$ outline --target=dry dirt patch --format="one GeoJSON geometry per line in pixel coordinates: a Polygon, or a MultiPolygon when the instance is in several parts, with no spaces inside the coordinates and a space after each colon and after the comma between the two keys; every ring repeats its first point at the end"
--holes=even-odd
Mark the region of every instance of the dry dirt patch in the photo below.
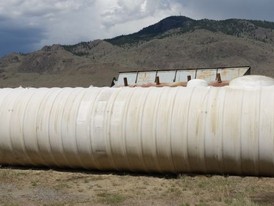
{"type": "Polygon", "coordinates": [[[274,178],[268,178],[227,176],[210,176],[198,175],[194,176],[188,175],[155,175],[124,173],[110,173],[73,170],[65,170],[31,169],[23,168],[12,168],[2,167],[0,170],[0,205],[177,205],[181,206],[194,205],[274,205],[274,178]]]}

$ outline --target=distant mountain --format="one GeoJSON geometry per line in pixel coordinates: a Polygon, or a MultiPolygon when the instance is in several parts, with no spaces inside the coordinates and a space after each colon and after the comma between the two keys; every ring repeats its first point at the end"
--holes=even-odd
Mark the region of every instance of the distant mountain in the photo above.
{"type": "Polygon", "coordinates": [[[107,39],[106,41],[119,46],[126,44],[152,40],[154,38],[162,38],[166,37],[170,35],[187,33],[196,30],[202,29],[207,30],[213,32],[221,32],[225,34],[240,37],[249,37],[258,40],[264,41],[273,40],[272,31],[274,28],[274,23],[272,22],[250,20],[232,19],[225,20],[221,21],[210,20],[206,19],[198,20],[194,20],[187,17],[181,16],[172,16],[167,18],[166,18],[155,24],[145,28],[136,33],[128,35],[119,36],[112,39],[107,39]]]}
{"type": "Polygon", "coordinates": [[[117,75],[119,71],[132,70],[163,69],[175,69],[205,67],[251,65],[253,73],[274,76],[274,22],[237,19],[231,19],[219,21],[205,19],[199,20],[195,20],[182,16],[172,16],[162,20],[157,23],[132,34],[119,36],[111,39],[99,40],[88,42],[82,42],[75,45],[59,45],[45,46],[41,50],[27,54],[18,54],[14,53],[0,59],[0,86],[87,86],[91,84],[99,86],[109,85],[113,76],[117,75]]]}
{"type": "Polygon", "coordinates": [[[156,37],[160,38],[162,35],[171,30],[178,29],[188,30],[195,21],[195,20],[182,16],[172,16],[167,18],[166,18],[155,24],[148,27],[144,28],[138,32],[128,35],[124,35],[120,36],[110,39],[105,39],[112,44],[120,46],[125,44],[136,43],[142,41],[147,41],[151,40],[156,37]]]}

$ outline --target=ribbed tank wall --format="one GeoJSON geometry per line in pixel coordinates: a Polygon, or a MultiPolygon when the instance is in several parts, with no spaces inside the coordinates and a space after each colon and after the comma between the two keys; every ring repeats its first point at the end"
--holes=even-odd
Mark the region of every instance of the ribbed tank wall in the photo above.
{"type": "Polygon", "coordinates": [[[66,167],[78,167],[105,170],[110,169],[140,171],[218,173],[260,175],[274,175],[274,86],[242,89],[226,87],[220,88],[209,87],[173,88],[168,87],[158,88],[58,88],[0,89],[0,164],[39,165],[66,167]]]}

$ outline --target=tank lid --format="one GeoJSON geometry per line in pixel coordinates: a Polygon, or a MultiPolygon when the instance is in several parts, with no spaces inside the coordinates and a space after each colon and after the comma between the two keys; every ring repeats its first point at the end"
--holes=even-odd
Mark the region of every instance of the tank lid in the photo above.
{"type": "Polygon", "coordinates": [[[202,79],[193,79],[189,81],[188,80],[187,87],[207,87],[208,85],[207,81],[206,81],[202,79]]]}
{"type": "Polygon", "coordinates": [[[229,86],[236,87],[259,87],[270,86],[274,85],[274,79],[270,77],[258,75],[248,75],[240,77],[234,79],[230,81],[229,86]]]}

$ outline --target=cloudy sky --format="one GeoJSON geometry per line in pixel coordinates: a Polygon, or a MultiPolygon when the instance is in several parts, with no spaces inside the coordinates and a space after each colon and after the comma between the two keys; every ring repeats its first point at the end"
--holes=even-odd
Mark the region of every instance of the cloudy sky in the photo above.
{"type": "Polygon", "coordinates": [[[148,26],[168,16],[175,15],[181,15],[190,17],[194,19],[200,19],[204,18],[215,19],[240,18],[274,21],[274,0],[0,0],[0,57],[11,52],[30,52],[39,49],[46,45],[57,44],[73,44],[81,42],[114,37],[118,35],[126,34],[135,32],[146,26],[148,26]]]}

